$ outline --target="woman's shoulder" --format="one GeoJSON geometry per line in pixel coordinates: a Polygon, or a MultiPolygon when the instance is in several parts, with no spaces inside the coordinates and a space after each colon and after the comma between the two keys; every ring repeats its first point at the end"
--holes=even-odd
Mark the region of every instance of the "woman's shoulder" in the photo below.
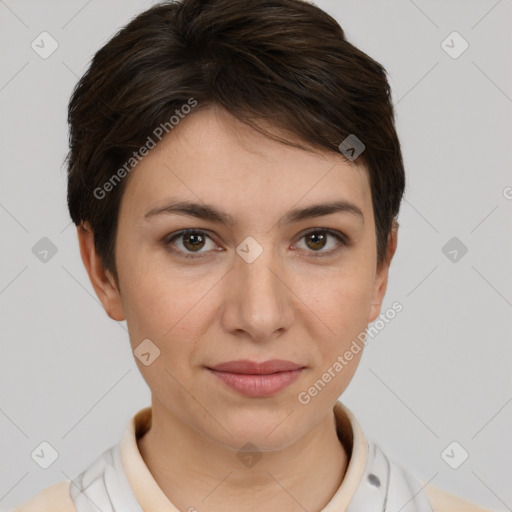
{"type": "Polygon", "coordinates": [[[434,512],[494,512],[488,509],[485,509],[466,500],[458,496],[449,493],[439,488],[429,485],[424,488],[427,494],[431,505],[434,512]]]}
{"type": "Polygon", "coordinates": [[[13,510],[12,512],[76,512],[75,507],[70,495],[70,490],[71,480],[66,480],[57,483],[43,490],[30,499],[13,510]]]}

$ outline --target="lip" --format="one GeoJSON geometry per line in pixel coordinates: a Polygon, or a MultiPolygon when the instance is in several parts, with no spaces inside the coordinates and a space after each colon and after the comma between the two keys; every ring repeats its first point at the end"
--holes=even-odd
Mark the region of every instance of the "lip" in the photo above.
{"type": "Polygon", "coordinates": [[[211,367],[206,367],[209,371],[224,382],[230,388],[244,395],[252,397],[266,397],[271,396],[286,388],[299,377],[305,367],[299,364],[289,361],[275,359],[263,362],[258,362],[247,360],[230,361],[211,367]]]}
{"type": "Polygon", "coordinates": [[[297,370],[303,368],[303,366],[294,362],[285,360],[274,359],[262,362],[257,362],[249,360],[238,360],[225,362],[208,368],[210,369],[225,372],[243,374],[259,375],[280,372],[297,370]]]}

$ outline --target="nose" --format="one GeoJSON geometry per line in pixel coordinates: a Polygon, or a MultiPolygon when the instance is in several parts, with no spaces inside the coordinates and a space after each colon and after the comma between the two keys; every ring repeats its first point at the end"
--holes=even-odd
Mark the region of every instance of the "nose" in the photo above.
{"type": "Polygon", "coordinates": [[[290,283],[290,273],[285,271],[284,267],[277,254],[270,249],[258,250],[260,254],[253,260],[248,255],[258,247],[248,245],[249,250],[245,252],[241,251],[236,257],[226,285],[226,292],[222,318],[224,327],[227,331],[239,335],[244,333],[255,341],[262,342],[271,340],[289,330],[295,319],[295,304],[298,299],[293,292],[293,283],[290,283]]]}

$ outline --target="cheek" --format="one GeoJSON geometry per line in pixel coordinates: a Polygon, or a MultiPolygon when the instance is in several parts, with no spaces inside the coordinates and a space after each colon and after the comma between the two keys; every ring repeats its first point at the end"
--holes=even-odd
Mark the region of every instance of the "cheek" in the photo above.
{"type": "Polygon", "coordinates": [[[139,371],[149,387],[164,402],[174,404],[174,407],[184,407],[185,403],[180,383],[186,381],[188,368],[192,363],[198,335],[200,316],[193,304],[198,302],[185,290],[176,288],[160,278],[158,273],[147,272],[138,279],[132,279],[132,283],[125,287],[125,299],[128,311],[126,315],[130,342],[139,371]],[[150,339],[159,350],[158,356],[149,366],[137,357],[137,348],[142,340],[150,339]]]}
{"type": "Polygon", "coordinates": [[[173,272],[155,265],[141,264],[132,266],[132,271],[120,276],[123,285],[123,304],[132,343],[135,347],[144,338],[152,339],[166,356],[170,356],[168,360],[174,360],[178,352],[185,358],[187,352],[193,352],[193,340],[201,336],[207,321],[209,298],[203,296],[217,281],[210,276],[212,282],[188,278],[181,272],[173,272]],[[178,339],[180,343],[172,343],[178,339]]]}
{"type": "Polygon", "coordinates": [[[369,270],[369,266],[359,265],[348,270],[348,268],[323,281],[321,286],[314,295],[309,293],[308,305],[324,326],[322,330],[325,334],[316,338],[321,342],[318,347],[324,358],[332,358],[333,354],[338,353],[348,347],[367,326],[373,291],[373,273],[369,270]]]}
{"type": "Polygon", "coordinates": [[[325,313],[331,317],[336,324],[342,323],[353,324],[366,319],[372,296],[374,277],[370,264],[366,264],[364,261],[344,266],[340,271],[323,279],[320,287],[318,287],[314,300],[325,313]]]}

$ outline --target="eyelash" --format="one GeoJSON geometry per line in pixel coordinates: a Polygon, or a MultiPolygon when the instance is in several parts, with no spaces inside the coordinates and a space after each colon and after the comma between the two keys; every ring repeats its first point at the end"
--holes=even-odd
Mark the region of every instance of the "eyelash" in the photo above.
{"type": "MultiPolygon", "coordinates": [[[[311,257],[323,257],[330,256],[351,245],[349,240],[343,233],[326,228],[313,228],[303,233],[299,240],[299,241],[309,235],[316,233],[325,233],[330,235],[337,239],[340,244],[338,247],[325,252],[320,252],[318,250],[316,255],[314,251],[306,251],[312,253],[311,257]]],[[[188,253],[172,248],[172,242],[179,238],[191,233],[203,235],[212,240],[210,236],[204,231],[197,229],[190,228],[190,229],[181,230],[164,238],[163,242],[166,247],[181,257],[188,259],[196,259],[203,258],[206,252],[193,254],[194,253],[188,253]]]]}

